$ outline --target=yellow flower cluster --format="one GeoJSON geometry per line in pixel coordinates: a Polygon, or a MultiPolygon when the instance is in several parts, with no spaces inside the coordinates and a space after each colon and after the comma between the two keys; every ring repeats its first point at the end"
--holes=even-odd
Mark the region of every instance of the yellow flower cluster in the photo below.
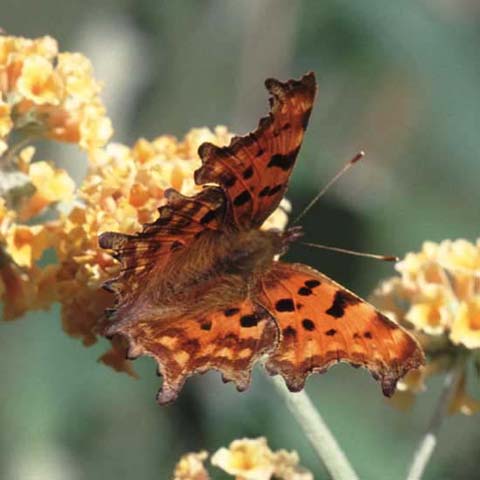
{"type": "MultiPolygon", "coordinates": [[[[269,448],[265,437],[254,439],[246,439],[234,440],[228,448],[221,448],[211,457],[211,463],[237,480],[313,480],[313,476],[310,472],[299,465],[299,458],[297,453],[284,450],[274,452],[269,448]]],[[[203,463],[209,455],[205,452],[185,454],[180,460],[175,469],[174,480],[208,480],[210,477],[203,463]]]]}
{"type": "MultiPolygon", "coordinates": [[[[458,356],[472,359],[478,363],[480,359],[480,239],[475,243],[460,239],[454,241],[446,240],[440,243],[425,242],[420,253],[408,253],[404,260],[398,263],[396,268],[400,275],[383,282],[374,293],[372,301],[389,316],[407,327],[412,328],[430,359],[429,363],[421,369],[410,373],[399,383],[397,399],[404,404],[412,403],[413,394],[425,390],[424,381],[428,376],[450,369],[456,362],[458,356]]],[[[451,405],[451,411],[459,411],[466,414],[471,414],[480,410],[480,403],[469,397],[465,390],[466,370],[457,383],[457,390],[451,405]]]]}
{"type": "Polygon", "coordinates": [[[4,301],[4,319],[11,319],[21,316],[28,310],[47,307],[58,298],[56,276],[60,273],[58,265],[39,266],[38,262],[49,249],[55,249],[58,245],[61,224],[54,220],[38,223],[38,215],[45,213],[46,209],[61,202],[67,204],[73,201],[75,194],[75,185],[67,172],[46,161],[32,161],[35,152],[33,147],[22,148],[25,144],[40,137],[61,141],[72,142],[89,151],[104,145],[112,135],[112,128],[99,97],[100,86],[94,78],[91,64],[84,56],[74,53],[59,53],[56,41],[48,36],[36,39],[2,35],[0,41],[0,190],[2,197],[0,208],[0,296],[4,301]]]}
{"type": "Polygon", "coordinates": [[[112,134],[111,122],[105,113],[105,109],[99,97],[101,86],[93,77],[92,65],[87,58],[78,53],[59,53],[57,43],[54,39],[48,36],[36,39],[30,39],[12,36],[0,36],[0,153],[4,152],[8,145],[8,135],[14,130],[26,137],[44,137],[59,141],[75,143],[87,150],[103,146],[112,134]]]}
{"type": "Polygon", "coordinates": [[[58,240],[59,224],[54,220],[36,224],[25,224],[20,222],[31,220],[47,208],[61,201],[70,201],[73,197],[75,186],[73,181],[64,170],[55,168],[52,164],[42,161],[30,163],[34,151],[31,147],[20,152],[17,161],[18,172],[25,175],[33,189],[18,199],[10,198],[10,203],[15,203],[16,209],[7,207],[8,202],[4,199],[0,198],[0,299],[4,299],[4,319],[11,320],[23,315],[27,310],[46,308],[57,298],[54,286],[56,273],[59,268],[55,265],[39,266],[38,262],[44,255],[47,250],[55,248],[58,240]]]}

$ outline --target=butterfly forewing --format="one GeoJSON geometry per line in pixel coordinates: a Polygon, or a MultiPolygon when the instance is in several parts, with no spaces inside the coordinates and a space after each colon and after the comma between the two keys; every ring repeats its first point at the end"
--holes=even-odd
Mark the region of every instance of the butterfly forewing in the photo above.
{"type": "Polygon", "coordinates": [[[270,270],[260,280],[258,301],[268,309],[277,322],[280,332],[280,344],[269,358],[266,367],[272,373],[281,374],[292,391],[297,391],[303,388],[306,378],[310,373],[326,371],[332,364],[342,361],[367,368],[381,383],[384,394],[390,396],[394,392],[397,381],[409,370],[419,366],[424,359],[416,341],[403,329],[376,310],[369,304],[322,274],[305,265],[275,262],[270,270]]]}
{"type": "Polygon", "coordinates": [[[218,147],[209,143],[202,144],[199,149],[199,154],[204,165],[194,174],[197,185],[211,182],[220,184],[224,190],[229,202],[234,223],[241,228],[258,228],[272,212],[276,209],[286,190],[289,178],[302,143],[312,108],[316,90],[315,74],[310,73],[298,80],[290,80],[284,83],[273,79],[266,80],[266,87],[272,95],[271,102],[271,111],[269,116],[262,118],[257,129],[246,136],[233,138],[230,145],[226,147],[218,147]]]}

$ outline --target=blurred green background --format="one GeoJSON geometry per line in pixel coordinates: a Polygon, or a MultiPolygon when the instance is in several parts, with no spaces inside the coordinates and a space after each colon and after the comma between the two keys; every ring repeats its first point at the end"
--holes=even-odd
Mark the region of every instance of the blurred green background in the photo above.
{"type": "MultiPolygon", "coordinates": [[[[59,40],[61,50],[82,51],[93,60],[97,77],[105,82],[104,97],[116,131],[114,140],[129,143],[141,136],[152,138],[165,132],[181,136],[192,127],[225,124],[238,134],[253,129],[267,108],[263,79],[270,76],[286,79],[314,69],[320,85],[319,96],[288,194],[297,213],[356,150],[365,149],[368,157],[331,190],[303,221],[309,241],[396,255],[419,249],[423,241],[463,237],[475,240],[479,227],[480,123],[480,3],[476,0],[322,0],[181,0],[50,1],[0,0],[1,26],[10,34],[29,36],[51,35],[59,40]]],[[[296,449],[317,480],[327,478],[308,443],[263,375],[257,370],[251,389],[239,395],[231,385],[223,385],[217,373],[190,379],[178,401],[170,407],[157,407],[153,396],[161,381],[154,375],[154,362],[144,358],[135,362],[142,379],[135,381],[95,363],[106,344],[87,349],[61,332],[58,309],[28,315],[22,320],[0,326],[0,478],[5,480],[168,479],[181,453],[205,448],[211,452],[237,438],[265,435],[273,448],[296,449]]],[[[440,383],[433,381],[410,412],[397,412],[383,400],[379,386],[364,372],[339,365],[325,375],[311,377],[306,388],[363,479],[402,479],[438,395],[440,383]]],[[[424,478],[434,480],[479,478],[480,433],[478,417],[457,416],[446,419],[438,448],[424,478]]],[[[294,246],[288,257],[309,263],[366,297],[380,280],[394,273],[391,265],[294,246]]],[[[85,158],[71,147],[62,150],[64,165],[80,179],[85,171],[85,158]]]]}

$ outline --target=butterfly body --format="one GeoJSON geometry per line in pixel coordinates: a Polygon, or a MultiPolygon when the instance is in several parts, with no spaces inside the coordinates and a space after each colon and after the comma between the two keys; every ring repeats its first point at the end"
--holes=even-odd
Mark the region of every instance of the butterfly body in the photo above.
{"type": "Polygon", "coordinates": [[[204,165],[194,174],[197,185],[206,184],[200,192],[190,198],[170,189],[164,193],[168,203],[159,209],[159,218],[134,236],[108,232],[100,235],[100,245],[113,251],[122,264],[121,276],[108,282],[106,287],[116,293],[117,305],[105,334],[126,336],[129,344],[128,357],[147,355],[155,359],[163,379],[163,387],[157,396],[159,403],[167,403],[175,399],[188,376],[212,369],[220,370],[225,381],[234,381],[239,391],[247,388],[254,362],[267,355],[266,367],[270,374],[281,374],[292,391],[300,390],[311,373],[324,371],[339,360],[365,367],[379,380],[386,395],[391,395],[399,378],[422,363],[423,355],[416,341],[409,334],[354,294],[319,272],[305,265],[284,263],[277,260],[302,233],[298,226],[283,232],[259,229],[264,221],[278,206],[285,192],[308,122],[316,90],[315,76],[310,73],[299,79],[283,83],[273,79],[265,81],[272,95],[270,115],[260,120],[257,130],[243,137],[235,137],[227,148],[205,143],[198,150],[204,165]]]}

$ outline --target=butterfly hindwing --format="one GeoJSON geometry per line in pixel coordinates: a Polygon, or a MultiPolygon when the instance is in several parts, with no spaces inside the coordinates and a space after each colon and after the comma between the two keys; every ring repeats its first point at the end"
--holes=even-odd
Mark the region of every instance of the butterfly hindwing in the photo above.
{"type": "Polygon", "coordinates": [[[267,79],[266,86],[272,96],[270,100],[271,110],[268,116],[261,119],[258,128],[246,136],[234,137],[228,147],[218,147],[210,143],[205,143],[200,146],[199,153],[203,163],[202,167],[194,173],[196,184],[215,183],[220,184],[226,195],[231,211],[232,220],[239,228],[258,228],[277,207],[284,195],[297,156],[301,146],[312,108],[316,90],[315,75],[309,72],[299,80],[290,80],[284,83],[274,79],[267,79]]]}
{"type": "Polygon", "coordinates": [[[127,338],[130,346],[129,357],[135,358],[141,355],[151,356],[156,360],[159,372],[163,378],[163,385],[157,396],[158,403],[165,404],[175,400],[187,377],[195,373],[203,373],[211,369],[220,371],[224,380],[234,382],[238,390],[245,390],[249,384],[253,365],[259,357],[275,348],[278,336],[276,325],[269,313],[262,307],[247,298],[222,308],[217,308],[209,311],[195,310],[178,313],[154,313],[150,310],[136,315],[134,321],[121,321],[111,326],[106,334],[111,335],[120,334],[127,338]]]}
{"type": "Polygon", "coordinates": [[[380,380],[384,394],[388,396],[393,394],[397,381],[409,370],[417,367],[423,362],[423,355],[417,341],[403,329],[376,310],[369,304],[322,274],[304,265],[275,262],[270,271],[263,276],[260,282],[259,302],[267,308],[277,321],[280,333],[279,347],[270,355],[266,366],[271,374],[281,374],[292,391],[297,391],[303,388],[307,376],[313,372],[324,372],[332,365],[340,361],[367,368],[376,379],[380,380]]]}

